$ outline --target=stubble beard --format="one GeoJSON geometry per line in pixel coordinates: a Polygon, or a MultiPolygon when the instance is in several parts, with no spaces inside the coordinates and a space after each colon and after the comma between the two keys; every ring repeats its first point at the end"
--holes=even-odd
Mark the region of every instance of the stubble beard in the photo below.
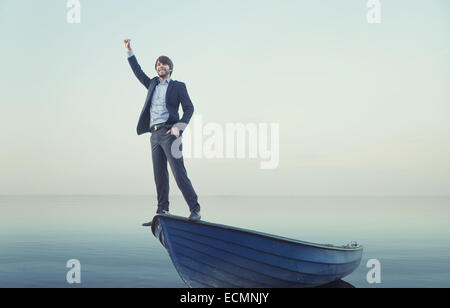
{"type": "Polygon", "coordinates": [[[159,77],[164,79],[168,79],[170,75],[170,72],[166,72],[166,71],[163,73],[159,73],[159,77]]]}

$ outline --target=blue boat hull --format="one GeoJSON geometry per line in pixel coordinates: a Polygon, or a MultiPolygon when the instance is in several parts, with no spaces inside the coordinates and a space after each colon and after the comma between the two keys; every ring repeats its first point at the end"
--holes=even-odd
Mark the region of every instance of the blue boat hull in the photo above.
{"type": "Polygon", "coordinates": [[[205,222],[191,222],[184,218],[172,215],[156,215],[152,223],[152,232],[161,242],[168,251],[174,265],[184,282],[190,287],[247,288],[268,288],[285,287],[294,288],[320,286],[341,279],[354,271],[360,264],[363,248],[358,245],[346,247],[339,247],[309,243],[253,231],[205,222]]]}

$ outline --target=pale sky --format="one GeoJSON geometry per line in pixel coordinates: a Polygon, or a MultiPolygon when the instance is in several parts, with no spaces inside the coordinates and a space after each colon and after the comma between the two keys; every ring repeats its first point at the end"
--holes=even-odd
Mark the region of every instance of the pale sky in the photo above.
{"type": "MultiPolygon", "coordinates": [[[[198,195],[450,195],[450,2],[446,0],[381,0],[381,24],[367,24],[366,0],[332,1],[193,0],[155,1],[81,1],[81,24],[69,24],[66,20],[66,0],[31,1],[0,0],[1,69],[0,98],[0,194],[155,194],[149,139],[150,135],[136,136],[136,125],[147,91],[131,73],[122,39],[131,37],[133,49],[144,71],[154,77],[154,62],[159,55],[168,55],[174,62],[173,79],[185,82],[197,115],[201,115],[204,123],[215,123],[224,126],[228,123],[279,123],[279,166],[272,170],[260,170],[260,159],[222,159],[190,158],[185,160],[188,174],[198,195]]],[[[171,194],[180,194],[171,175],[171,194]]]]}

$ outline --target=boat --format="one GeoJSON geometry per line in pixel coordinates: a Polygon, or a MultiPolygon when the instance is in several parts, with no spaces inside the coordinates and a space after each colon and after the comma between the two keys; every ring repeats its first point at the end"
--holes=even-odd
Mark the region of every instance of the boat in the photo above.
{"type": "Polygon", "coordinates": [[[360,264],[364,247],[355,242],[342,246],[337,246],[329,244],[316,244],[245,229],[203,221],[190,221],[186,218],[169,214],[155,215],[152,221],[151,228],[153,234],[167,250],[172,261],[180,277],[188,287],[195,288],[301,288],[322,286],[341,279],[354,271],[360,264]]]}

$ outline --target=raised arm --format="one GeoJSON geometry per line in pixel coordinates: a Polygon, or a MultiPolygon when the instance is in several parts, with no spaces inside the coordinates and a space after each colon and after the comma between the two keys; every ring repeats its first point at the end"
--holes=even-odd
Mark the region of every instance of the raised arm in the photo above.
{"type": "Polygon", "coordinates": [[[139,64],[138,63],[136,58],[131,48],[130,41],[132,40],[128,39],[125,39],[124,41],[126,49],[127,49],[128,57],[128,61],[131,67],[133,72],[139,81],[148,89],[150,84],[151,79],[143,72],[139,64]]]}

